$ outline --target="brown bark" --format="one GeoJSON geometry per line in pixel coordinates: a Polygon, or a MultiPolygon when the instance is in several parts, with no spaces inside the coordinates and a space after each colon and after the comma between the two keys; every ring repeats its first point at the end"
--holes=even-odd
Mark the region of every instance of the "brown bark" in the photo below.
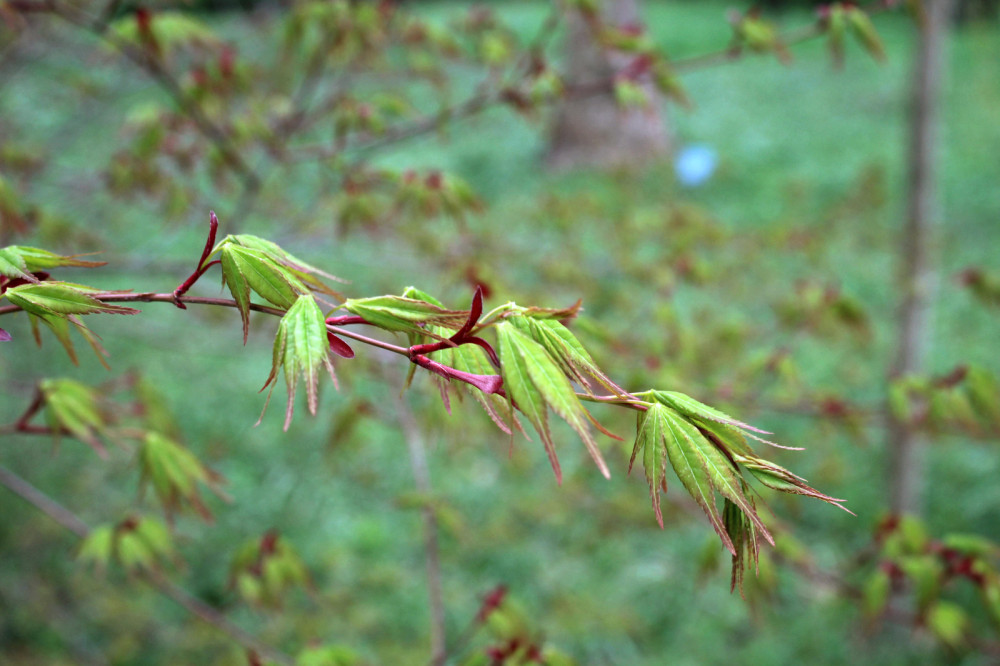
{"type": "MultiPolygon", "coordinates": [[[[932,339],[931,314],[935,285],[935,274],[932,257],[936,219],[939,215],[937,184],[939,105],[944,63],[944,41],[952,0],[925,0],[918,22],[919,31],[911,97],[909,141],[908,208],[900,245],[902,266],[900,289],[902,295],[899,312],[897,354],[892,370],[893,377],[924,372],[932,339]]],[[[889,426],[889,456],[890,508],[894,513],[920,514],[924,471],[922,435],[912,423],[891,419],[889,426]]]]}
{"type": "MultiPolygon", "coordinates": [[[[602,82],[607,83],[606,89],[599,93],[569,97],[557,108],[545,164],[556,170],[579,167],[616,168],[638,167],[666,156],[669,151],[669,139],[662,112],[662,104],[651,81],[642,83],[650,103],[646,108],[622,108],[616,101],[610,81],[634,60],[634,55],[605,49],[596,42],[593,28],[575,11],[568,18],[568,31],[566,47],[568,89],[586,89],[602,82]]],[[[605,24],[618,27],[640,25],[637,0],[605,0],[601,18],[605,24]]]]}

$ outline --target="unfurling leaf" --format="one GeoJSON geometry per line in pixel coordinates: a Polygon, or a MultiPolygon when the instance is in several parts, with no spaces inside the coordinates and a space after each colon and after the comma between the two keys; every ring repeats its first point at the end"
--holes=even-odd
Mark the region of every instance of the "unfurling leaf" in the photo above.
{"type": "Polygon", "coordinates": [[[358,299],[348,299],[343,306],[353,314],[361,317],[371,325],[391,331],[431,335],[426,327],[433,325],[455,330],[461,327],[468,317],[468,311],[448,310],[438,305],[422,300],[397,296],[387,295],[375,297],[358,299]]]}
{"type": "MultiPolygon", "coordinates": [[[[4,256],[8,252],[18,255],[23,262],[22,270],[33,272],[60,267],[97,267],[106,265],[106,262],[82,260],[75,258],[80,255],[71,255],[67,256],[59,255],[43,249],[25,246],[10,246],[0,251],[0,256],[4,256]]],[[[14,277],[1,270],[0,273],[10,277],[14,277]]]]}
{"type": "Polygon", "coordinates": [[[243,322],[244,344],[248,334],[250,293],[251,289],[270,303],[282,309],[289,309],[300,295],[307,294],[308,290],[289,269],[280,265],[264,251],[228,243],[220,249],[220,258],[224,280],[237,304],[243,322]]]}
{"type": "Polygon", "coordinates": [[[272,368],[262,390],[276,383],[279,368],[284,370],[288,395],[284,429],[288,429],[293,413],[295,395],[300,373],[304,378],[306,385],[308,410],[315,416],[318,402],[318,380],[320,367],[325,367],[336,385],[334,370],[329,358],[329,344],[324,316],[312,295],[301,295],[291,306],[280,321],[274,344],[272,368]]]}
{"type": "Polygon", "coordinates": [[[587,413],[581,404],[568,380],[560,368],[543,346],[523,334],[508,321],[503,321],[496,326],[501,366],[501,373],[508,396],[533,424],[542,439],[557,478],[561,483],[561,472],[547,423],[547,410],[549,406],[578,433],[594,461],[605,477],[610,477],[610,473],[589,429],[587,413]]]}

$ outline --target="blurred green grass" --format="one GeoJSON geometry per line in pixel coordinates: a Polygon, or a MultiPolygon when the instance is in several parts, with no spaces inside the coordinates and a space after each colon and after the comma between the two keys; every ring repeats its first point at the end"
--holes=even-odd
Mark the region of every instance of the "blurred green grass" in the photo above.
{"type": "MultiPolygon", "coordinates": [[[[685,77],[694,112],[667,111],[678,144],[712,145],[722,160],[716,176],[702,189],[682,190],[667,164],[637,175],[544,174],[537,165],[545,144],[542,128],[499,110],[453,126],[445,142],[433,137],[408,142],[378,156],[380,165],[448,168],[469,180],[489,204],[461,235],[452,220],[435,220],[369,237],[356,232],[337,239],[325,219],[263,216],[223,220],[223,232],[251,232],[279,239],[291,252],[353,281],[349,293],[397,292],[411,282],[459,306],[469,295],[462,271],[472,262],[503,299],[558,306],[583,297],[599,362],[636,389],[655,384],[705,396],[726,385],[747,356],[792,343],[804,385],[879,402],[892,343],[896,230],[903,213],[905,115],[911,27],[901,16],[879,18],[890,58],[882,67],[853,49],[843,70],[832,70],[821,42],[797,46],[792,67],[756,57],[685,77]],[[777,323],[772,304],[803,278],[840,286],[862,302],[872,317],[872,340],[790,339],[777,323]],[[680,280],[670,267],[673,230],[664,221],[681,205],[726,235],[694,250],[712,271],[704,286],[680,280]],[[808,239],[809,251],[798,251],[789,238],[795,231],[808,239]],[[668,335],[671,321],[688,334],[680,343],[668,335]]],[[[665,533],[656,530],[642,478],[625,478],[628,444],[607,447],[616,464],[612,482],[601,481],[566,428],[558,431],[567,480],[557,488],[537,442],[509,444],[468,401],[446,416],[429,381],[419,380],[408,396],[426,427],[435,489],[457,512],[461,527],[443,538],[445,595],[452,634],[475,613],[480,593],[503,581],[538,617],[547,635],[586,664],[643,664],[788,663],[958,663],[917,635],[863,632],[856,608],[782,570],[772,600],[748,605],[728,593],[726,566],[697,575],[713,534],[671,487],[665,533]]],[[[228,605],[226,558],[240,543],[276,526],[299,547],[317,579],[320,596],[270,616],[233,608],[234,617],[274,641],[319,639],[361,646],[376,663],[424,663],[427,623],[419,515],[395,504],[414,484],[391,406],[406,368],[362,360],[337,364],[342,391],[324,390],[319,418],[299,414],[289,433],[281,433],[278,405],[253,429],[264,398],[255,394],[269,370],[272,321],[255,319],[248,348],[240,350],[237,315],[147,305],[142,316],[97,323],[116,373],[136,367],[159,385],[176,414],[188,445],[227,477],[235,506],[212,503],[218,522],[209,529],[187,518],[178,522],[187,587],[228,605]],[[336,442],[329,437],[361,405],[375,411],[336,442]]],[[[101,248],[111,267],[85,279],[115,288],[168,290],[183,277],[203,243],[206,211],[193,209],[181,222],[161,222],[152,206],[124,206],[100,193],[98,179],[130,106],[158,94],[132,70],[115,65],[91,87],[80,87],[79,65],[44,52],[6,84],[0,107],[10,118],[31,118],[23,138],[40,146],[52,162],[51,179],[31,186],[65,221],[41,227],[36,243],[68,252],[101,248]]],[[[32,663],[30,654],[66,655],[65,635],[78,635],[121,665],[231,658],[224,643],[149,595],[102,583],[67,565],[71,543],[11,496],[4,495],[0,587],[5,603],[21,604],[4,640],[12,663],[32,663]],[[54,582],[70,575],[69,593],[54,582]]],[[[994,114],[1000,103],[1000,44],[995,26],[973,26],[954,33],[944,120],[942,281],[935,322],[934,370],[972,361],[1000,372],[995,350],[997,315],[973,303],[951,277],[966,264],[997,265],[1000,162],[984,147],[1000,145],[994,114]]],[[[884,506],[883,453],[877,424],[866,425],[861,436],[809,419],[748,409],[740,414],[808,452],[775,456],[859,512],[855,519],[806,500],[773,504],[824,566],[836,565],[865,544],[884,506]]],[[[64,441],[57,456],[39,439],[7,438],[3,462],[95,522],[118,519],[135,501],[137,475],[123,452],[104,465],[80,444],[64,441]]],[[[996,442],[938,440],[930,453],[929,519],[932,528],[995,535],[1000,496],[996,442]]],[[[728,42],[724,2],[651,2],[646,16],[654,37],[678,58],[728,42]]],[[[16,418],[36,377],[62,374],[97,382],[108,376],[89,358],[76,371],[48,337],[41,351],[24,344],[0,358],[4,380],[3,423],[16,418]]],[[[496,4],[527,35],[542,21],[544,7],[528,2],[496,4]]],[[[239,42],[260,30],[237,15],[213,18],[220,33],[239,42]]],[[[418,10],[442,21],[465,3],[422,3],[418,10]]],[[[318,195],[305,180],[287,183],[307,201],[318,195]]],[[[608,415],[609,426],[627,437],[630,419],[608,415]]],[[[3,322],[20,342],[29,338],[27,325],[3,322]]],[[[811,18],[792,12],[780,20],[791,27],[811,18]]],[[[102,59],[82,42],[83,65],[102,59]]],[[[211,275],[199,291],[216,294],[211,275]]]]}

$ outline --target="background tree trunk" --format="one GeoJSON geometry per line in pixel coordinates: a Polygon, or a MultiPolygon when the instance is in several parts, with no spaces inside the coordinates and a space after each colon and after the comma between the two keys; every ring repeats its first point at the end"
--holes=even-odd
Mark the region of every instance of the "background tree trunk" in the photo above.
{"type": "MultiPolygon", "coordinates": [[[[545,164],[556,170],[579,167],[616,168],[639,167],[669,154],[669,141],[660,98],[651,82],[643,84],[650,102],[647,108],[623,108],[616,102],[611,84],[599,93],[568,97],[557,109],[545,164]]],[[[595,41],[592,29],[576,11],[568,17],[568,32],[566,45],[567,83],[570,88],[608,81],[631,62],[635,56],[602,48],[595,41]]],[[[601,20],[616,27],[641,25],[637,0],[605,0],[601,20]]]]}
{"type": "MultiPolygon", "coordinates": [[[[938,156],[937,143],[940,93],[944,64],[944,41],[952,0],[925,0],[918,23],[919,29],[911,103],[907,216],[900,245],[902,265],[897,355],[892,371],[893,377],[924,372],[932,337],[931,314],[936,279],[931,255],[936,217],[940,215],[936,180],[938,156]]],[[[924,471],[921,434],[912,424],[891,418],[889,432],[890,509],[896,513],[920,514],[924,471]]]]}

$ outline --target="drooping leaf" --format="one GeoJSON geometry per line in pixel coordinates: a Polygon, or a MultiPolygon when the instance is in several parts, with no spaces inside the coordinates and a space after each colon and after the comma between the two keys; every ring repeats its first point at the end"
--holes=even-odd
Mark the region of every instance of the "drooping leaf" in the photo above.
{"type": "Polygon", "coordinates": [[[100,343],[98,338],[79,318],[74,315],[63,317],[52,315],[37,316],[28,314],[35,342],[41,347],[41,340],[37,325],[38,320],[44,323],[53,333],[63,346],[74,365],[79,365],[72,342],[69,335],[70,325],[84,338],[94,352],[98,360],[106,369],[111,370],[106,360],[108,353],[100,343]]]}
{"type": "Polygon", "coordinates": [[[523,338],[508,322],[502,322],[496,326],[501,364],[501,374],[509,400],[518,408],[533,425],[541,438],[558,483],[562,482],[562,473],[548,426],[548,414],[544,397],[534,384],[528,371],[527,362],[523,356],[517,343],[517,335],[523,338]]]}
{"type": "Polygon", "coordinates": [[[300,373],[306,384],[308,410],[315,416],[318,402],[318,380],[320,367],[325,367],[336,384],[336,378],[329,357],[329,347],[325,319],[313,296],[301,295],[293,304],[280,321],[274,344],[272,369],[262,390],[276,382],[279,368],[284,371],[288,395],[284,428],[288,429],[293,413],[295,395],[300,373]]]}
{"type": "Polygon", "coordinates": [[[739,588],[742,597],[744,572],[749,562],[753,562],[756,567],[759,560],[759,542],[757,529],[754,522],[748,514],[734,503],[726,499],[724,502],[723,515],[726,531],[733,546],[731,578],[731,591],[739,588]]]}
{"type": "Polygon", "coordinates": [[[115,527],[114,554],[120,565],[130,573],[146,570],[158,570],[164,563],[177,558],[169,529],[160,521],[147,517],[130,517],[115,527]]]}
{"type": "MultiPolygon", "coordinates": [[[[507,320],[496,326],[500,347],[501,373],[510,395],[522,412],[525,411],[520,399],[507,379],[511,375],[518,391],[533,401],[530,408],[533,414],[551,408],[577,432],[595,463],[607,479],[611,475],[589,429],[586,412],[566,377],[552,358],[541,345],[520,332],[507,320]],[[512,360],[514,364],[509,374],[505,366],[512,360]],[[524,391],[525,383],[530,384],[534,392],[524,391]]],[[[538,432],[544,439],[548,435],[547,428],[538,432]]],[[[533,424],[539,429],[536,420],[526,412],[533,424]]],[[[556,455],[552,446],[550,453],[550,460],[556,455]]]]}
{"type": "Polygon", "coordinates": [[[230,586],[235,588],[243,599],[252,604],[273,607],[280,606],[283,598],[288,592],[297,587],[309,587],[310,578],[305,565],[289,541],[272,529],[259,538],[245,543],[236,551],[230,566],[230,586]]]}
{"type": "Polygon", "coordinates": [[[752,502],[744,493],[744,480],[732,460],[701,433],[695,425],[678,413],[668,409],[664,412],[665,420],[674,440],[667,439],[668,457],[679,478],[692,496],[712,518],[718,515],[713,496],[705,492],[706,483],[739,508],[762,536],[773,545],[773,539],[760,519],[752,502]]]}
{"type": "Polygon", "coordinates": [[[588,379],[592,379],[616,395],[627,397],[627,393],[610,379],[597,365],[589,353],[569,329],[556,319],[521,316],[507,319],[519,330],[543,346],[567,377],[576,382],[588,393],[592,392],[588,379]]]}
{"type": "Polygon", "coordinates": [[[855,36],[870,55],[875,59],[882,62],[887,59],[882,41],[875,26],[866,12],[858,7],[853,6],[846,10],[848,21],[855,36]]]}
{"type": "Polygon", "coordinates": [[[654,510],[658,524],[663,528],[663,521],[660,500],[660,492],[667,492],[666,469],[667,459],[665,443],[666,433],[664,429],[665,424],[660,411],[668,408],[658,404],[651,404],[646,411],[638,413],[637,436],[629,464],[629,473],[638,454],[642,452],[642,460],[654,510]]]}

